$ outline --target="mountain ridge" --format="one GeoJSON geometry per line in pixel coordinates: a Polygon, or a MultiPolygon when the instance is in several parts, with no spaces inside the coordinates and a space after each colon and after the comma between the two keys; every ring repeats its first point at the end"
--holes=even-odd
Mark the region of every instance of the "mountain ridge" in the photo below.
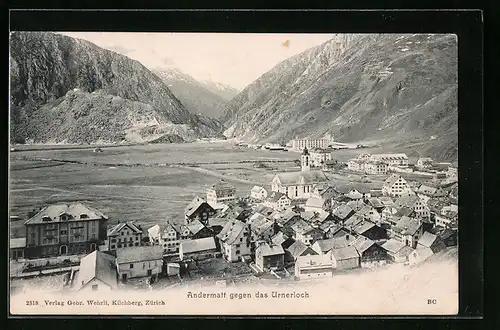
{"type": "Polygon", "coordinates": [[[392,35],[364,35],[336,36],[327,42],[281,62],[246,88],[231,101],[221,119],[227,129],[224,135],[252,142],[273,142],[284,143],[296,137],[319,137],[329,133],[338,142],[354,142],[364,140],[385,140],[407,148],[418,145],[419,154],[431,155],[439,159],[456,159],[458,152],[457,71],[457,43],[455,35],[430,35],[426,34],[392,35]]]}
{"type": "MultiPolygon", "coordinates": [[[[211,122],[201,116],[190,114],[182,104],[161,80],[142,64],[123,55],[97,46],[87,41],[49,32],[13,32],[10,36],[11,136],[14,142],[32,141],[39,143],[65,141],[64,131],[72,123],[66,123],[53,127],[52,133],[45,132],[47,122],[39,119],[46,117],[61,121],[74,118],[75,113],[91,113],[101,125],[124,131],[131,122],[122,127],[113,124],[121,120],[116,114],[126,115],[133,111],[139,111],[138,116],[150,106],[159,124],[150,128],[169,134],[169,130],[176,131],[176,126],[182,127],[184,140],[194,140],[201,137],[219,137],[220,122],[211,122]],[[105,111],[104,98],[113,104],[113,96],[124,99],[118,103],[124,108],[113,112],[105,111]],[[77,95],[70,94],[75,88],[84,92],[77,95]],[[77,98],[79,102],[73,103],[67,97],[77,98]],[[74,108],[75,103],[84,108],[74,108]],[[92,96],[95,91],[100,91],[92,96]],[[106,116],[100,114],[105,112],[106,116]]],[[[71,139],[74,143],[99,141],[103,138],[121,136],[118,131],[108,135],[101,131],[91,131],[90,126],[80,126],[82,140],[75,134],[71,139]]],[[[148,136],[144,136],[144,141],[148,140],[148,136]]]]}

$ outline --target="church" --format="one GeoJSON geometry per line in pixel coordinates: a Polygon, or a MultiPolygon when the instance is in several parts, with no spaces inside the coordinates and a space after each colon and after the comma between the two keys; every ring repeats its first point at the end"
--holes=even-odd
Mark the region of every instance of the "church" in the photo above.
{"type": "Polygon", "coordinates": [[[286,194],[291,199],[305,199],[309,198],[313,192],[316,185],[327,183],[329,181],[323,170],[311,170],[311,156],[306,146],[301,155],[301,172],[289,172],[279,173],[275,175],[271,183],[271,187],[272,191],[280,192],[286,194]]]}

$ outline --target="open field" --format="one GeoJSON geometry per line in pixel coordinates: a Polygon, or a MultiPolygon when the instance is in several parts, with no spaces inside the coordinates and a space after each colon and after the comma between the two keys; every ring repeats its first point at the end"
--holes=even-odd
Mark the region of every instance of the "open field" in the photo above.
{"type": "MultiPolygon", "coordinates": [[[[135,220],[146,228],[157,223],[164,223],[168,220],[179,222],[183,220],[184,209],[195,195],[204,196],[207,188],[222,177],[236,187],[238,196],[246,196],[254,184],[267,186],[277,171],[300,170],[292,161],[299,159],[300,153],[239,148],[227,142],[223,143],[210,143],[174,144],[104,148],[102,153],[95,153],[90,149],[69,148],[54,151],[50,145],[45,149],[38,145],[36,150],[11,152],[9,189],[10,215],[20,216],[20,220],[11,221],[11,237],[24,237],[23,223],[29,211],[52,203],[82,201],[101,210],[109,216],[111,224],[121,221],[135,220]],[[266,161],[267,168],[253,168],[254,161],[266,161]],[[76,163],[64,163],[53,160],[72,161],[76,163]]],[[[328,173],[333,185],[362,181],[361,176],[355,174],[339,173],[328,173]]],[[[333,159],[346,160],[368,150],[340,150],[332,153],[333,159]]],[[[379,188],[384,177],[372,179],[371,185],[379,188]]]]}

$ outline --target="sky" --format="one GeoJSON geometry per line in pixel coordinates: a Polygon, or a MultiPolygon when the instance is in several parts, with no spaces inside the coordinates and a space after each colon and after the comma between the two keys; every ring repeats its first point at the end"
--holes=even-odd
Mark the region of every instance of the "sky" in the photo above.
{"type": "Polygon", "coordinates": [[[87,40],[99,46],[122,54],[139,61],[148,68],[152,69],[160,67],[171,66],[175,67],[199,80],[212,80],[241,90],[282,61],[305,50],[323,43],[332,38],[333,34],[246,34],[224,33],[154,33],[96,32],[64,32],[65,35],[87,40]]]}

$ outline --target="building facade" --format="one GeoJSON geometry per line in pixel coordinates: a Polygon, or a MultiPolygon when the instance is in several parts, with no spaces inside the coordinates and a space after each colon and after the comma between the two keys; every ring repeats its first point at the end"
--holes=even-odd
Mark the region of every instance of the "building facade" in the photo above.
{"type": "Polygon", "coordinates": [[[72,204],[57,204],[46,207],[25,222],[26,236],[26,242],[25,257],[30,258],[49,257],[54,256],[84,254],[97,250],[99,246],[105,242],[106,234],[106,225],[108,217],[99,211],[81,203],[74,203],[72,204]]]}
{"type": "Polygon", "coordinates": [[[295,266],[295,278],[299,280],[315,278],[332,278],[334,269],[330,255],[313,255],[299,256],[296,261],[295,266]]]}
{"type": "Polygon", "coordinates": [[[316,139],[301,139],[297,138],[293,140],[292,141],[292,149],[297,150],[302,150],[305,148],[311,149],[315,148],[324,149],[328,148],[328,147],[330,143],[330,139],[326,138],[316,139]]]}
{"type": "Polygon", "coordinates": [[[128,279],[146,277],[157,276],[162,272],[163,264],[163,249],[159,246],[142,246],[138,247],[129,247],[116,250],[116,265],[119,278],[122,282],[126,282],[128,279]]]}
{"type": "Polygon", "coordinates": [[[143,230],[133,222],[127,222],[118,224],[108,229],[107,234],[107,245],[109,251],[114,251],[121,248],[136,246],[142,246],[143,230]]]}
{"type": "Polygon", "coordinates": [[[397,197],[407,194],[408,190],[410,189],[406,180],[399,175],[395,174],[393,174],[385,181],[382,188],[382,192],[384,196],[397,197]]]}
{"type": "Polygon", "coordinates": [[[225,181],[221,179],[220,181],[208,188],[206,193],[207,195],[207,202],[212,205],[230,202],[236,200],[236,188],[225,181]]]}
{"type": "Polygon", "coordinates": [[[331,154],[331,153],[324,150],[318,149],[314,149],[310,151],[311,158],[311,162],[313,167],[321,167],[328,161],[332,159],[331,154]]]}

